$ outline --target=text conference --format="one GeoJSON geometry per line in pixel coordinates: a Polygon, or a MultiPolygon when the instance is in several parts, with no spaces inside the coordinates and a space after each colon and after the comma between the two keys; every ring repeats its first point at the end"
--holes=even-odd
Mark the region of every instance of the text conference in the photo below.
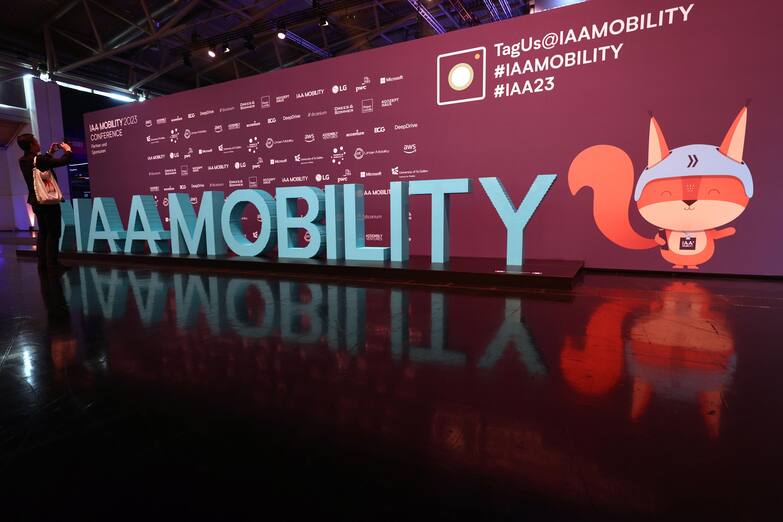
{"type": "MultiPolygon", "coordinates": [[[[150,254],[197,255],[223,256],[229,250],[238,256],[256,256],[270,253],[276,244],[279,258],[307,259],[325,255],[328,260],[405,262],[409,257],[408,198],[417,195],[429,195],[431,199],[431,262],[444,263],[449,260],[449,206],[451,195],[471,193],[471,179],[461,178],[390,183],[390,247],[365,246],[364,221],[364,187],[360,184],[328,185],[323,189],[306,186],[277,188],[275,197],[261,189],[245,189],[234,191],[224,198],[223,191],[203,192],[198,214],[186,193],[169,193],[168,198],[170,230],[165,230],[153,195],[132,195],[127,231],[123,226],[114,197],[75,200],[61,203],[63,230],[60,247],[64,251],[95,252],[108,250],[113,253],[144,254],[146,245],[150,254]],[[261,218],[261,229],[256,240],[249,240],[242,229],[241,218],[248,205],[256,206],[261,218]],[[306,245],[297,245],[299,233],[303,229],[310,237],[306,245]],[[297,216],[298,201],[304,201],[307,209],[303,216],[297,216]]],[[[479,182],[506,229],[506,262],[508,266],[521,266],[523,259],[523,233],[526,225],[556,179],[556,174],[537,175],[520,205],[515,207],[499,179],[494,177],[480,178],[479,182]]]]}

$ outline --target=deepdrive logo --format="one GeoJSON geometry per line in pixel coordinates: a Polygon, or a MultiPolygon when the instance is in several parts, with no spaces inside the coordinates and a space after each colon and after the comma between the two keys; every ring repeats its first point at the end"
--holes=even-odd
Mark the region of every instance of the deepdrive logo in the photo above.
{"type": "Polygon", "coordinates": [[[437,105],[446,105],[483,100],[486,94],[486,48],[482,46],[438,55],[437,60],[437,105]]]}

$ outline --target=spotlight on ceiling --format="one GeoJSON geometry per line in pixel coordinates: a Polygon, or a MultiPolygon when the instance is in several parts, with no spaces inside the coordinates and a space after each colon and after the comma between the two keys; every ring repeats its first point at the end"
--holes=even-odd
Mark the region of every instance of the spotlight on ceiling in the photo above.
{"type": "Polygon", "coordinates": [[[46,65],[46,64],[41,63],[36,68],[39,74],[38,75],[41,81],[48,82],[51,80],[51,76],[46,65]]]}
{"type": "Polygon", "coordinates": [[[282,27],[278,27],[277,32],[277,38],[281,40],[282,40],[286,38],[286,30],[285,28],[281,26],[282,27]]]}
{"type": "Polygon", "coordinates": [[[140,102],[144,102],[147,98],[147,96],[145,92],[141,90],[140,90],[136,93],[137,95],[137,100],[140,102]]]}
{"type": "Polygon", "coordinates": [[[231,50],[228,42],[227,42],[223,44],[223,53],[226,54],[230,52],[230,50],[231,50]]]}
{"type": "Polygon", "coordinates": [[[323,27],[329,26],[329,22],[326,16],[321,16],[320,19],[319,24],[322,28],[323,27]]]}
{"type": "Polygon", "coordinates": [[[216,56],[215,46],[210,46],[207,53],[210,58],[215,58],[216,56]]]}

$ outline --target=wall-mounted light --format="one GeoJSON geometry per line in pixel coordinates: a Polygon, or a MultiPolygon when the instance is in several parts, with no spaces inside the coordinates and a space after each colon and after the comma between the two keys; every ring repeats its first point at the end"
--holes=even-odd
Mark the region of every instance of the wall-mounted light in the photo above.
{"type": "Polygon", "coordinates": [[[51,76],[46,65],[42,63],[37,66],[38,75],[39,79],[45,82],[47,82],[51,81],[51,76]]]}

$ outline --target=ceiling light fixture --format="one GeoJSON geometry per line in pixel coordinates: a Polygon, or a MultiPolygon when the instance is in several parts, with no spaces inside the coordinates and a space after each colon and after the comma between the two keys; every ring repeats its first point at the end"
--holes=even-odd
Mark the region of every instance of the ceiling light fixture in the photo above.
{"type": "Polygon", "coordinates": [[[39,79],[45,82],[49,82],[51,80],[51,76],[49,72],[46,64],[40,63],[36,68],[39,74],[38,75],[39,79]]]}

